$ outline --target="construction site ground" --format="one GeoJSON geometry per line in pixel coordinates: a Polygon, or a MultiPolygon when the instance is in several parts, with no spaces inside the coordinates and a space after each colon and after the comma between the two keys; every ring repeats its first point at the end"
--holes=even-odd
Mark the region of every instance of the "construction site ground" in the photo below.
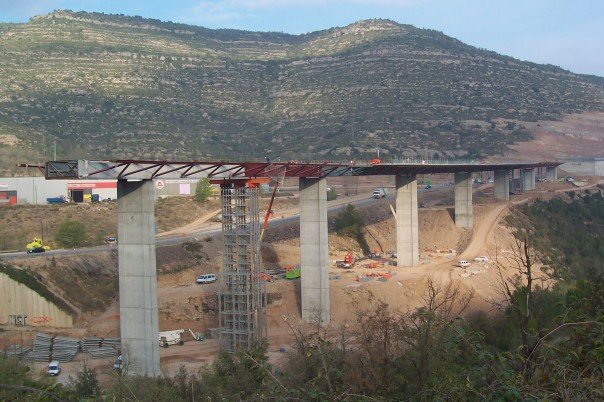
{"type": "MultiPolygon", "coordinates": [[[[329,236],[331,327],[336,328],[346,324],[354,325],[356,311],[374,309],[382,302],[399,311],[413,310],[421,305],[426,288],[426,279],[430,277],[443,285],[452,282],[463,289],[474,290],[475,296],[470,306],[471,310],[493,311],[493,301],[501,301],[500,287],[501,275],[494,262],[496,255],[503,266],[503,277],[511,277],[513,270],[503,257],[511,252],[511,235],[501,220],[512,206],[536,198],[565,197],[564,191],[576,190],[572,183],[538,183],[536,191],[514,195],[508,203],[495,203],[492,194],[492,185],[482,185],[475,194],[474,227],[471,231],[458,229],[453,222],[452,187],[444,185],[419,195],[419,203],[425,206],[419,212],[420,265],[413,267],[398,267],[390,264],[391,258],[375,258],[358,261],[352,269],[337,268],[335,262],[351,251],[360,256],[362,252],[357,242],[333,233],[329,236]],[[457,266],[459,259],[469,260],[472,264],[465,269],[457,266]],[[489,258],[488,262],[475,262],[474,257],[483,255],[489,258]],[[374,278],[366,282],[357,280],[360,275],[374,278]],[[378,279],[380,274],[388,274],[386,278],[378,279]]],[[[215,306],[217,284],[197,285],[194,278],[201,272],[218,272],[220,264],[220,240],[203,242],[203,251],[207,258],[200,264],[182,269],[167,269],[158,276],[158,288],[160,331],[189,328],[196,332],[203,332],[217,325],[215,306]]],[[[267,284],[269,355],[272,362],[277,362],[282,350],[288,350],[293,339],[290,325],[300,325],[300,281],[280,279],[267,284]]],[[[83,316],[73,329],[54,330],[50,328],[5,327],[0,338],[27,345],[37,330],[77,337],[89,336],[112,337],[119,335],[119,304],[115,299],[103,313],[83,316]]],[[[218,340],[210,339],[199,342],[186,335],[184,345],[160,349],[161,365],[165,373],[175,373],[181,365],[191,370],[212,362],[219,350],[218,340]]],[[[390,210],[388,198],[376,206],[362,210],[367,222],[365,237],[372,251],[386,257],[395,249],[395,222],[390,210]]],[[[300,263],[299,239],[296,224],[276,230],[270,244],[263,244],[262,253],[267,265],[284,267],[300,263]]],[[[73,362],[62,364],[61,382],[66,382],[85,364],[96,369],[104,382],[113,374],[112,369],[113,359],[87,359],[88,355],[80,353],[73,362]]],[[[219,222],[212,222],[214,211],[208,211],[203,216],[166,235],[199,229],[219,222]]],[[[178,256],[173,247],[158,248],[158,264],[178,266],[178,256]]],[[[279,214],[284,216],[295,215],[297,202],[291,202],[280,208],[279,214]]],[[[331,205],[344,205],[356,197],[350,195],[331,205]]],[[[598,184],[586,177],[585,188],[598,184]]],[[[45,364],[35,363],[33,369],[42,370],[45,364]]],[[[356,199],[367,197],[365,192],[356,199]]]]}

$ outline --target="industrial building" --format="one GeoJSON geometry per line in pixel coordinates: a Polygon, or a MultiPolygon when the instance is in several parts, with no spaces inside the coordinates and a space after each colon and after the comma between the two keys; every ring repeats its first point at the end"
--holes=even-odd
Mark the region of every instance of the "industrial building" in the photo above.
{"type": "MultiPolygon", "coordinates": [[[[0,178],[0,206],[6,205],[29,204],[43,205],[48,203],[46,199],[60,197],[72,202],[89,202],[94,201],[113,200],[117,199],[117,180],[93,180],[89,181],[59,180],[48,181],[43,177],[12,177],[10,178],[0,178]]],[[[199,179],[158,179],[153,181],[154,197],[159,198],[174,196],[193,196],[199,179]]],[[[216,185],[216,196],[220,190],[216,185]]]]}

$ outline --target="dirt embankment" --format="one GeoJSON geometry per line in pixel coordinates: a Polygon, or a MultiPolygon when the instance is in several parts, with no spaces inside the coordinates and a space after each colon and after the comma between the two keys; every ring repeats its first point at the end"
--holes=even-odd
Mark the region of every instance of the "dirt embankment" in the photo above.
{"type": "Polygon", "coordinates": [[[560,121],[521,122],[535,135],[532,141],[518,143],[510,146],[510,151],[504,157],[525,160],[552,160],[581,157],[601,157],[604,150],[604,112],[586,112],[586,113],[567,115],[560,121]]]}

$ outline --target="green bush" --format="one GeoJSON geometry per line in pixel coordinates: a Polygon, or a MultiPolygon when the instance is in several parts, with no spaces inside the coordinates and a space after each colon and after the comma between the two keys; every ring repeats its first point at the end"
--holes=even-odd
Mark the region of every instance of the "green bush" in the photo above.
{"type": "Polygon", "coordinates": [[[86,229],[84,224],[80,221],[64,220],[60,225],[55,235],[55,240],[61,247],[68,248],[78,247],[86,244],[87,242],[86,229]]]}
{"type": "Polygon", "coordinates": [[[330,188],[327,192],[327,201],[331,201],[337,199],[337,190],[336,192],[335,188],[330,188]]]}
{"type": "Polygon", "coordinates": [[[211,189],[211,185],[209,179],[205,178],[204,179],[200,179],[198,183],[197,184],[194,198],[197,202],[204,203],[209,197],[212,193],[211,189]]]}

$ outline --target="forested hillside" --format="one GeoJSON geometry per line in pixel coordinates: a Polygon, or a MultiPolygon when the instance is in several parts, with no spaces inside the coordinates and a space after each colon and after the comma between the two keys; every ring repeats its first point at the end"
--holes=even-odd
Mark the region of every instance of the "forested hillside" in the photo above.
{"type": "Polygon", "coordinates": [[[475,155],[503,152],[507,143],[531,138],[520,121],[558,119],[565,113],[602,109],[601,78],[577,75],[556,67],[529,63],[472,47],[439,32],[383,20],[361,21],[348,26],[303,35],[217,30],[120,15],[59,11],[19,24],[0,24],[0,148],[5,149],[15,142],[49,156],[56,139],[60,157],[215,158],[238,156],[345,159],[351,156],[366,157],[380,147],[384,155],[475,155]]]}

